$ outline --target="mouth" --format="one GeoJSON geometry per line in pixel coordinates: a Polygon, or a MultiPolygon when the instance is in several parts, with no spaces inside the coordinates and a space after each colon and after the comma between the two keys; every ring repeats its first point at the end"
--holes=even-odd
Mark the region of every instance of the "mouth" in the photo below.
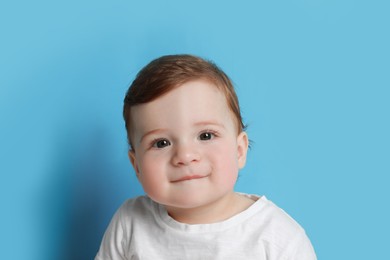
{"type": "Polygon", "coordinates": [[[179,179],[172,181],[170,182],[175,183],[188,181],[202,179],[208,177],[208,175],[188,175],[190,176],[185,176],[179,179]]]}

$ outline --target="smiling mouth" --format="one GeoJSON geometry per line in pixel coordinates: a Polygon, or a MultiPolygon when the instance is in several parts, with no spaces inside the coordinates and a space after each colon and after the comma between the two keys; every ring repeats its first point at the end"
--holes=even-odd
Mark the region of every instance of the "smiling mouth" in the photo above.
{"type": "Polygon", "coordinates": [[[198,179],[202,179],[208,177],[208,175],[205,176],[201,175],[191,175],[189,176],[185,176],[179,179],[172,181],[172,183],[175,183],[189,181],[198,179]]]}

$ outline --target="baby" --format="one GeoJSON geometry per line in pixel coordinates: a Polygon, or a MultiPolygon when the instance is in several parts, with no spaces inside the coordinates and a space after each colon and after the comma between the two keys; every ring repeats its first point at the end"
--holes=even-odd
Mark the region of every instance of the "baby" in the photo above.
{"type": "Polygon", "coordinates": [[[316,259],[313,248],[303,229],[283,211],[263,196],[236,193],[234,189],[239,170],[245,165],[248,146],[248,137],[245,131],[236,94],[232,84],[227,75],[214,64],[201,58],[189,55],[171,55],[161,57],[151,62],[139,72],[126,94],[123,113],[130,147],[129,157],[138,179],[147,194],[127,201],[119,208],[106,231],[99,252],[94,260],[123,259],[182,259],[251,259],[266,260],[279,259],[312,260],[316,259]]]}

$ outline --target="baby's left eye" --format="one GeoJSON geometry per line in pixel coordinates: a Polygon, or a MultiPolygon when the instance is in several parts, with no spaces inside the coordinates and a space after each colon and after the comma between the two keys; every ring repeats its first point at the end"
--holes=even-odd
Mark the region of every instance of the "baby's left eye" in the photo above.
{"type": "Polygon", "coordinates": [[[215,134],[210,132],[205,132],[201,134],[200,133],[199,139],[202,140],[209,140],[213,138],[214,136],[215,138],[215,134]]]}

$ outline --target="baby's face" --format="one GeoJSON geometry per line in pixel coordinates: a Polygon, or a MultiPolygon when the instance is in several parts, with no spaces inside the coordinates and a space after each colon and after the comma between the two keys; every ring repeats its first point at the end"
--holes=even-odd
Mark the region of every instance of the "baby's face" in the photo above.
{"type": "Polygon", "coordinates": [[[216,86],[206,81],[191,81],[176,88],[159,98],[151,102],[135,106],[131,110],[133,130],[132,138],[134,151],[129,153],[131,161],[144,190],[153,200],[167,206],[179,208],[193,208],[212,203],[232,194],[237,177],[239,168],[243,167],[245,163],[248,141],[245,132],[237,133],[237,126],[224,96],[216,86]]]}

